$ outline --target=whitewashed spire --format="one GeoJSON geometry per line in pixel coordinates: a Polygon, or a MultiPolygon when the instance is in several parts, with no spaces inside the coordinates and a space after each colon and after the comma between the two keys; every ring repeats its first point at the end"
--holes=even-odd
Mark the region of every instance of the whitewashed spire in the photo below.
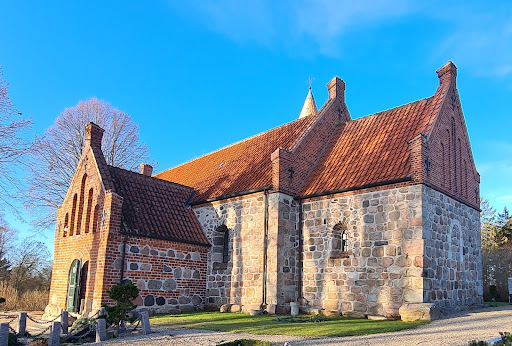
{"type": "Polygon", "coordinates": [[[310,115],[315,115],[318,111],[312,92],[311,86],[309,87],[309,91],[308,93],[301,112],[299,118],[299,119],[310,115]]]}

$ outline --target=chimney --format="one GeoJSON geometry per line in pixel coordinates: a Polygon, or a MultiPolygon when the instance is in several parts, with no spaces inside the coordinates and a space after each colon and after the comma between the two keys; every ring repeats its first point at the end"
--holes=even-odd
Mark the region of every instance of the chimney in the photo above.
{"type": "Polygon", "coordinates": [[[143,162],[140,166],[140,174],[142,174],[146,176],[150,176],[152,175],[153,167],[151,165],[144,163],[143,162]]]}
{"type": "Polygon", "coordinates": [[[453,63],[452,61],[449,61],[439,69],[436,72],[438,75],[440,85],[453,82],[455,85],[456,81],[457,73],[457,68],[453,63]]]}
{"type": "Polygon", "coordinates": [[[342,102],[344,100],[345,84],[343,80],[336,76],[327,84],[327,86],[329,94],[329,99],[333,99],[341,97],[342,102]]]}
{"type": "Polygon", "coordinates": [[[104,129],[92,122],[90,122],[86,125],[85,130],[85,142],[86,146],[88,145],[91,147],[101,149],[102,135],[103,137],[104,129]]]}

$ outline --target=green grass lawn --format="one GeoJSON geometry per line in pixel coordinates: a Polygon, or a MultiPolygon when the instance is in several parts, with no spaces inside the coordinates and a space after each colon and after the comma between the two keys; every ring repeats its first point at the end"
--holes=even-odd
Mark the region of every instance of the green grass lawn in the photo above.
{"type": "Polygon", "coordinates": [[[158,315],[151,318],[151,324],[158,325],[165,325],[174,328],[190,328],[229,332],[242,332],[261,335],[283,335],[317,337],[324,336],[343,336],[360,335],[398,331],[417,327],[425,322],[379,321],[373,321],[365,319],[355,319],[340,317],[324,318],[323,322],[311,322],[311,316],[300,316],[295,319],[278,318],[285,321],[280,322],[276,316],[261,315],[257,316],[251,316],[247,314],[235,313],[205,312],[196,312],[173,315],[158,315]]]}

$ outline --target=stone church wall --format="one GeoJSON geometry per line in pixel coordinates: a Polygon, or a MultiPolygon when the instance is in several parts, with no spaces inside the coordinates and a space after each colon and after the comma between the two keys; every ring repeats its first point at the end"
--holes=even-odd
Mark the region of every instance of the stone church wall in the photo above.
{"type": "MultiPolygon", "coordinates": [[[[160,313],[167,313],[186,312],[203,309],[206,298],[206,260],[209,247],[205,246],[148,238],[128,236],[125,249],[124,273],[123,277],[133,282],[140,290],[140,295],[135,302],[139,309],[160,313]]],[[[106,265],[113,283],[119,282],[122,262],[123,236],[118,234],[113,236],[109,239],[108,250],[109,254],[106,265]]]]}
{"type": "Polygon", "coordinates": [[[212,246],[207,254],[208,262],[206,288],[207,304],[218,306],[225,304],[243,305],[243,309],[258,308],[262,302],[263,283],[264,225],[265,206],[263,193],[256,193],[246,196],[212,203],[205,205],[194,207],[194,211],[200,223],[212,246]],[[223,240],[225,229],[221,225],[226,225],[229,236],[229,254],[227,263],[223,263],[223,240]]]}
{"type": "Polygon", "coordinates": [[[422,302],[423,273],[422,206],[422,190],[420,184],[366,193],[347,193],[334,196],[328,196],[303,201],[302,209],[304,249],[303,256],[303,296],[310,305],[323,308],[330,314],[342,313],[347,316],[362,317],[366,315],[398,316],[398,310],[404,302],[422,302]],[[346,229],[348,236],[348,251],[340,252],[333,248],[333,240],[341,230],[337,224],[346,229]]]}
{"type": "Polygon", "coordinates": [[[480,230],[480,216],[478,211],[459,202],[429,187],[423,186],[424,234],[425,242],[424,275],[424,302],[434,303],[446,312],[458,311],[469,305],[483,305],[482,266],[480,230]]]}

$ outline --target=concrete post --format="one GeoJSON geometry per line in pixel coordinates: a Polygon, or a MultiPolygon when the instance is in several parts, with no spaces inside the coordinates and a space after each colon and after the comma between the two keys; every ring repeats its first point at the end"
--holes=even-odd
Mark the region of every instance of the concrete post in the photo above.
{"type": "Polygon", "coordinates": [[[68,311],[63,310],[61,314],[61,321],[63,334],[68,334],[68,327],[69,320],[68,315],[68,311]]]}
{"type": "Polygon", "coordinates": [[[100,318],[95,321],[97,322],[96,329],[96,342],[106,341],[106,320],[102,318],[100,318]]]}
{"type": "Polygon", "coordinates": [[[7,323],[3,323],[1,324],[0,325],[0,345],[8,345],[9,331],[9,324],[7,323]]]}
{"type": "Polygon", "coordinates": [[[18,326],[17,333],[21,336],[26,334],[26,330],[27,314],[26,312],[20,312],[19,315],[18,322],[18,326]]]}
{"type": "Polygon", "coordinates": [[[150,334],[151,332],[149,320],[149,315],[147,311],[143,311],[142,313],[141,311],[141,321],[143,334],[146,335],[150,334]]]}
{"type": "Polygon", "coordinates": [[[60,339],[61,323],[58,321],[53,321],[49,339],[48,346],[59,346],[60,344],[60,339]]]}

